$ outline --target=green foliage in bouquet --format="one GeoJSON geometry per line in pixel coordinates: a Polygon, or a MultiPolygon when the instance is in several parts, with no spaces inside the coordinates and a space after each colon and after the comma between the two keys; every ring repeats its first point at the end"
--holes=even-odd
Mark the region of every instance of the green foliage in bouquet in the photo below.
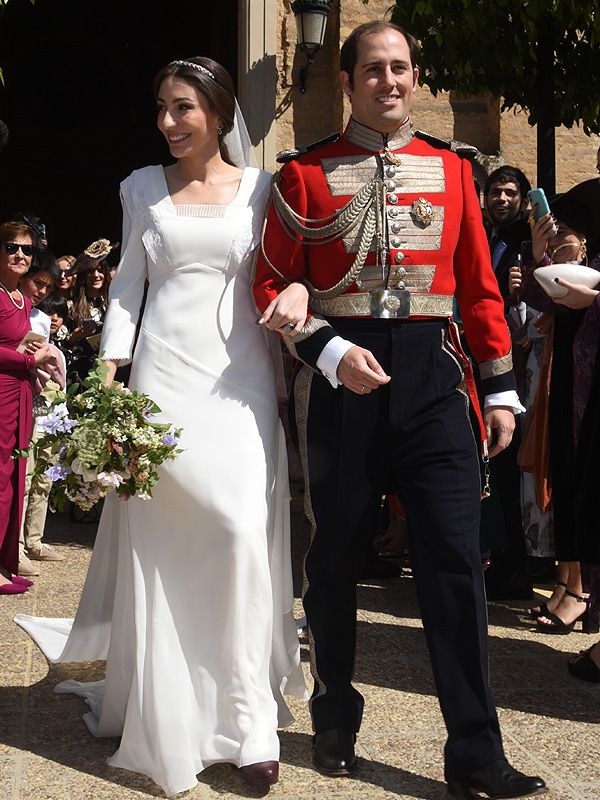
{"type": "Polygon", "coordinates": [[[83,382],[83,392],[80,385],[72,385],[66,393],[50,381],[42,392],[49,407],[47,415],[38,419],[37,428],[43,435],[36,443],[36,474],[44,474],[52,478],[51,507],[62,509],[67,499],[84,510],[89,510],[112,489],[123,498],[134,496],[148,500],[159,477],[157,469],[164,461],[174,459],[182,451],[178,446],[181,429],[174,429],[171,424],[152,421],[152,417],[161,410],[148,395],[130,390],[117,381],[105,387],[108,367],[98,359],[95,367],[83,382]]]}

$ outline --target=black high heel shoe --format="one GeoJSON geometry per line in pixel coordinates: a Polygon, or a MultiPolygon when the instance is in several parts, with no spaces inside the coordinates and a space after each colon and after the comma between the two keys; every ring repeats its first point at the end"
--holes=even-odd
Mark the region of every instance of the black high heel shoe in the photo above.
{"type": "MultiPolygon", "coordinates": [[[[530,610],[531,618],[535,620],[541,616],[547,616],[553,612],[549,611],[547,603],[544,602],[538,606],[531,607],[530,610]]],[[[556,587],[561,586],[566,590],[567,586],[566,582],[560,581],[556,581],[556,587]]]]}
{"type": "Polygon", "coordinates": [[[584,596],[576,594],[567,589],[564,594],[576,599],[578,602],[586,604],[583,610],[571,623],[566,623],[559,617],[555,614],[550,612],[545,615],[550,621],[546,623],[541,621],[541,619],[537,618],[537,627],[539,632],[554,634],[568,634],[572,632],[577,621],[581,619],[583,633],[599,633],[600,627],[597,611],[592,605],[591,596],[584,596]]]}
{"type": "Polygon", "coordinates": [[[591,651],[598,645],[593,646],[581,652],[576,656],[569,660],[568,665],[569,672],[579,678],[594,683],[600,683],[600,668],[594,661],[591,656],[591,651]]]}

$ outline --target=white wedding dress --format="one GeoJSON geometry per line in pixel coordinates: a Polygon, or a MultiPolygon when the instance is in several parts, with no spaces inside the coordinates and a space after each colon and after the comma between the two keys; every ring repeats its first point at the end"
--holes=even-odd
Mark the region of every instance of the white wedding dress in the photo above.
{"type": "Polygon", "coordinates": [[[150,395],[163,410],[158,418],[182,428],[182,455],[162,467],[152,500],[107,498],[78,612],[74,621],[17,615],[16,620],[52,662],[107,661],[105,681],[91,683],[63,682],[56,691],[82,694],[91,709],[84,718],[93,735],[123,737],[109,764],[149,775],[169,796],[195,786],[197,773],[214,762],[231,762],[239,766],[279,758],[278,726],[292,721],[282,694],[306,697],[294,620],[289,537],[289,493],[284,435],[278,418],[274,363],[251,297],[252,267],[269,190],[269,175],[255,168],[245,168],[235,200],[228,206],[174,206],[168,191],[162,166],[152,166],[134,172],[122,185],[124,228],[122,259],[112,285],[101,348],[106,359],[130,360],[146,278],[149,290],[133,361],[130,385],[150,395]]]}

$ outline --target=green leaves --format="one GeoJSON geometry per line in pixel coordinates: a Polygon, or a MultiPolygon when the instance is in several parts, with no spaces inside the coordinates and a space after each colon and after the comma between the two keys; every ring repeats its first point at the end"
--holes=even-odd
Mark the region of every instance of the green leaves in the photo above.
{"type": "Polygon", "coordinates": [[[27,457],[29,453],[29,449],[15,448],[11,457],[12,460],[18,460],[18,459],[23,457],[27,457]]]}
{"type": "Polygon", "coordinates": [[[537,118],[538,102],[536,85],[538,29],[543,16],[550,13],[554,32],[555,72],[555,122],[570,127],[581,122],[586,133],[600,133],[600,12],[597,0],[495,0],[494,4],[479,0],[397,0],[392,16],[393,21],[405,27],[421,41],[422,49],[420,83],[427,85],[432,92],[455,90],[462,95],[478,95],[488,92],[503,98],[503,109],[520,108],[526,110],[532,123],[537,118]]]}

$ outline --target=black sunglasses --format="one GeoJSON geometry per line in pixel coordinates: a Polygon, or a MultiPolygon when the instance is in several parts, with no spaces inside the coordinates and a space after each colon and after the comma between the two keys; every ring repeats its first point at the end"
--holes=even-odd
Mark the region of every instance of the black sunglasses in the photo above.
{"type": "Polygon", "coordinates": [[[10,255],[16,254],[20,248],[22,253],[25,256],[31,256],[33,253],[33,245],[27,244],[20,244],[13,242],[5,242],[2,246],[7,254],[10,255]]]}

